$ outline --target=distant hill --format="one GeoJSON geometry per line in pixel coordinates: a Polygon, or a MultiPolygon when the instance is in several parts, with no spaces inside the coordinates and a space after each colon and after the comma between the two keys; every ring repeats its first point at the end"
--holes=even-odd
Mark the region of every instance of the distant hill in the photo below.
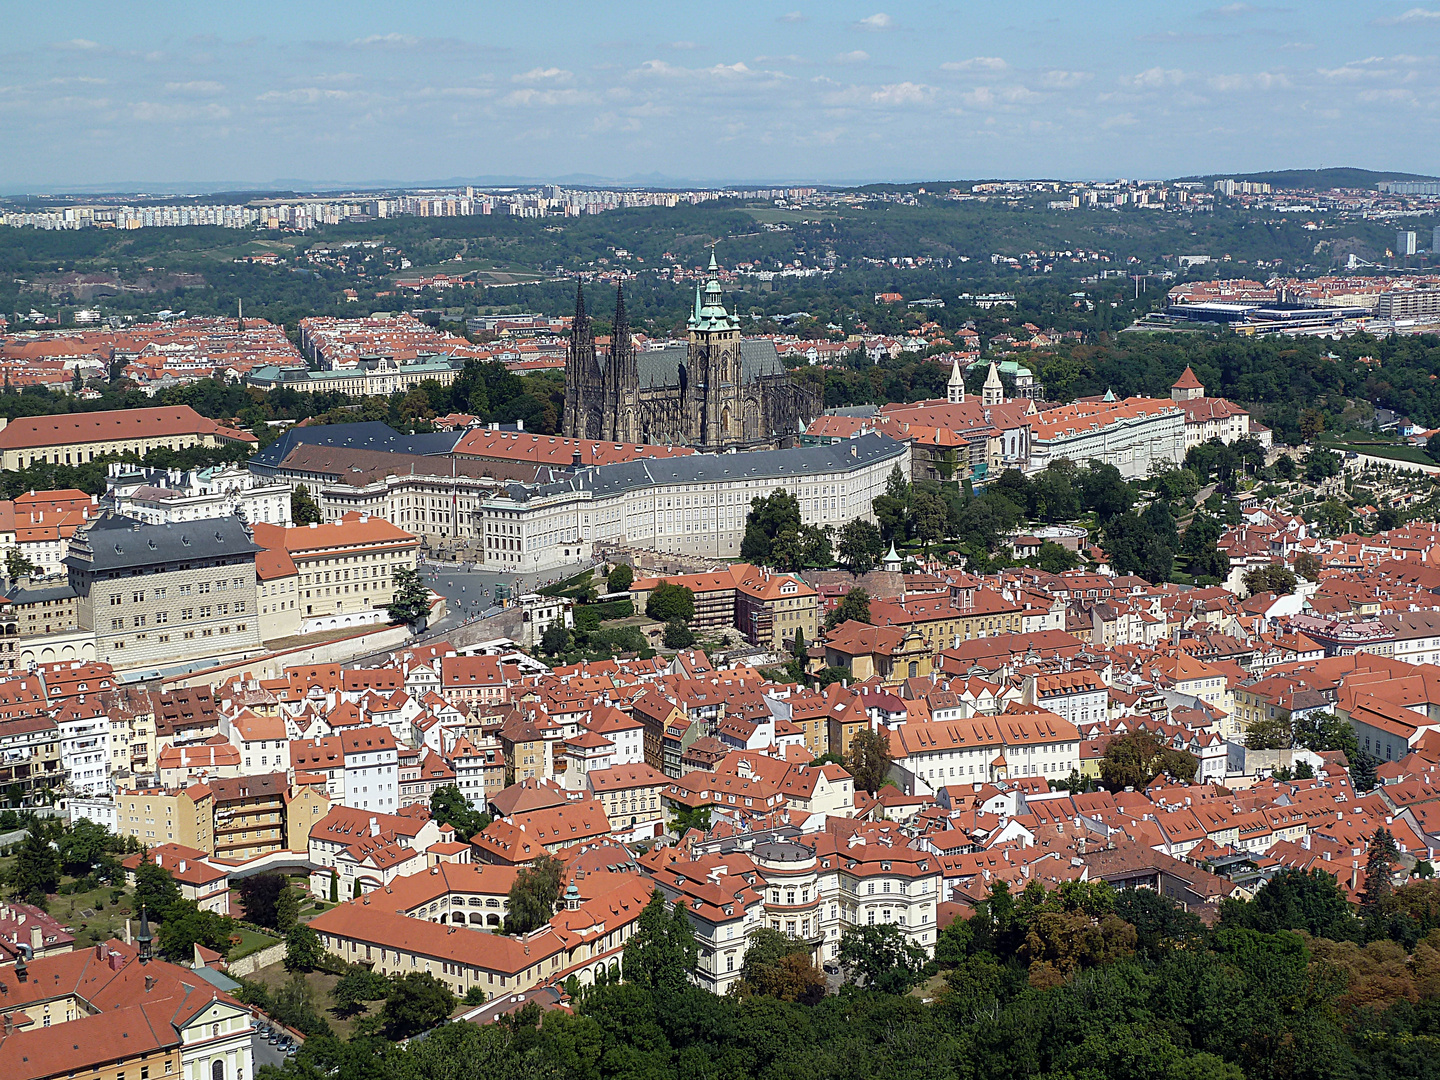
{"type": "Polygon", "coordinates": [[[1322,189],[1337,187],[1375,190],[1382,180],[1437,180],[1437,176],[1394,171],[1384,172],[1364,169],[1339,167],[1314,170],[1282,170],[1267,172],[1224,173],[1177,178],[1183,181],[1200,181],[1209,183],[1226,178],[1268,184],[1277,189],[1315,188],[1322,189]]]}

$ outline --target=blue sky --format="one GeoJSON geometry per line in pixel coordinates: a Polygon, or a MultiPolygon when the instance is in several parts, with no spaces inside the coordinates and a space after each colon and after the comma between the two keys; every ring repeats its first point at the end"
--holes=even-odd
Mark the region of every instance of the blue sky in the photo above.
{"type": "Polygon", "coordinates": [[[38,3],[9,5],[0,50],[0,190],[140,184],[415,182],[455,177],[662,176],[700,181],[833,181],[1018,176],[1158,178],[1192,173],[1338,165],[1440,173],[1440,0],[1268,4],[1147,2],[863,3],[648,2],[230,3],[38,3]]]}

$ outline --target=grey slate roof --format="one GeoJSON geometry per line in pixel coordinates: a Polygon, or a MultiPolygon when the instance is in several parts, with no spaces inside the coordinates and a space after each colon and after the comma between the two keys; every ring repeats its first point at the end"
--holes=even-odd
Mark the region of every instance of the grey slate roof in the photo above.
{"type": "MultiPolygon", "coordinates": [[[[688,344],[671,344],[661,349],[640,351],[635,355],[641,387],[679,387],[678,365],[688,360],[688,344]]],[[[741,339],[742,379],[748,383],[762,377],[788,374],[787,370],[779,358],[773,342],[768,339],[741,339]]]]}
{"type": "Polygon", "coordinates": [[[242,522],[234,516],[171,524],[147,524],[120,515],[106,514],[97,519],[76,538],[80,541],[63,561],[67,566],[99,572],[133,568],[169,562],[196,561],[253,554],[259,550],[242,522]],[[88,560],[76,556],[76,547],[89,549],[92,557],[88,560]]]}
{"type": "Polygon", "coordinates": [[[345,424],[292,427],[267,448],[250,459],[249,466],[254,472],[277,468],[297,444],[318,445],[371,450],[380,450],[419,455],[449,454],[464,435],[464,431],[410,435],[404,435],[380,421],[345,424]]]}
{"type": "Polygon", "coordinates": [[[56,584],[39,584],[23,587],[18,583],[12,583],[3,595],[14,604],[21,605],[60,601],[76,598],[76,593],[68,583],[56,584]]]}
{"type": "Polygon", "coordinates": [[[903,455],[906,445],[876,432],[837,444],[721,454],[699,454],[660,459],[642,459],[583,469],[565,480],[528,488],[517,484],[508,486],[510,497],[519,501],[582,490],[591,490],[596,498],[616,495],[631,489],[667,484],[719,482],[752,479],[801,479],[821,473],[855,469],[903,455]]]}

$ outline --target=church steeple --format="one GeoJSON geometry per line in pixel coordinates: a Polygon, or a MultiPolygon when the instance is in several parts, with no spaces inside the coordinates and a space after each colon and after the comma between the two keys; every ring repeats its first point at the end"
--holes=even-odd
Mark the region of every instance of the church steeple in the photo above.
{"type": "Polygon", "coordinates": [[[965,390],[963,377],[956,357],[952,364],[952,372],[947,387],[947,403],[965,403],[965,390]]]}
{"type": "Polygon", "coordinates": [[[993,360],[990,365],[988,374],[982,390],[982,404],[986,406],[996,405],[1004,403],[1004,388],[996,364],[993,360]]]}

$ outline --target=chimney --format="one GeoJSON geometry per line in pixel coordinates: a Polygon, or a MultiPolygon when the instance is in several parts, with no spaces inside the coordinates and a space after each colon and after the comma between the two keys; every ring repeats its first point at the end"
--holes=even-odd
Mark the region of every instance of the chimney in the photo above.
{"type": "Polygon", "coordinates": [[[379,830],[377,817],[371,816],[369,823],[369,831],[371,836],[378,836],[379,830]]]}
{"type": "Polygon", "coordinates": [[[153,975],[147,974],[145,977],[145,992],[149,992],[153,990],[155,985],[155,979],[153,975]]]}
{"type": "Polygon", "coordinates": [[[38,955],[43,947],[43,933],[40,925],[32,925],[30,935],[31,941],[32,955],[38,955]]]}

